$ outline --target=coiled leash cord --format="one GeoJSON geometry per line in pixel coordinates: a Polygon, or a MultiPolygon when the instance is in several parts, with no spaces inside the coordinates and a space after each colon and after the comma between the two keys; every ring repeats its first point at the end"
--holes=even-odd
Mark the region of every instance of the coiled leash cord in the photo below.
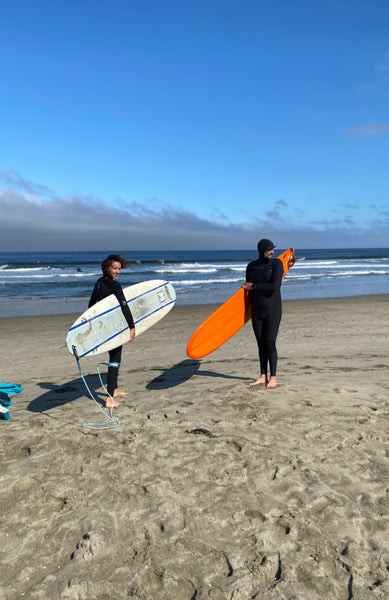
{"type": "MultiPolygon", "coordinates": [[[[106,412],[99,402],[98,402],[90,389],[82,372],[79,357],[77,353],[76,348],[72,346],[73,353],[76,359],[77,365],[82,379],[88,391],[90,396],[95,403],[98,408],[105,416],[108,419],[109,423],[84,423],[82,427],[98,430],[112,429],[118,427],[120,423],[119,419],[113,415],[113,406],[109,408],[109,413],[106,412]]],[[[107,394],[112,400],[112,405],[114,402],[113,397],[108,392],[102,380],[100,369],[100,365],[105,365],[109,367],[115,367],[119,368],[119,363],[98,363],[97,370],[100,382],[104,390],[107,394]]]]}

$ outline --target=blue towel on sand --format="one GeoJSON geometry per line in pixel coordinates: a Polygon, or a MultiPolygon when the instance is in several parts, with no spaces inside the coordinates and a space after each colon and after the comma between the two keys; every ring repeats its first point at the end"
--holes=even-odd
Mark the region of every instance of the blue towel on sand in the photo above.
{"type": "Polygon", "coordinates": [[[0,383],[0,392],[7,394],[19,394],[22,392],[23,388],[21,384],[14,384],[0,383]]]}
{"type": "Polygon", "coordinates": [[[7,420],[9,420],[9,406],[11,406],[12,402],[8,395],[9,394],[18,394],[22,392],[23,388],[21,384],[12,384],[0,383],[0,418],[7,420]]]}

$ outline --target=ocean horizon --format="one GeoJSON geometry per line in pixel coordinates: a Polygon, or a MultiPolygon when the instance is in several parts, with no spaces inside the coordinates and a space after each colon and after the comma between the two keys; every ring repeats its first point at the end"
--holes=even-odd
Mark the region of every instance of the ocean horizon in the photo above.
{"type": "MultiPolygon", "coordinates": [[[[101,275],[101,262],[110,252],[97,251],[43,252],[0,252],[0,317],[79,313],[85,311],[96,279],[101,275]]],[[[211,304],[221,304],[238,289],[245,279],[245,272],[248,262],[257,258],[257,251],[251,250],[148,251],[120,251],[121,255],[129,262],[129,268],[122,270],[119,280],[123,288],[148,279],[161,279],[169,281],[176,289],[178,305],[211,304]]],[[[296,249],[296,256],[305,259],[294,264],[285,278],[282,287],[283,300],[338,297],[389,293],[389,248],[348,248],[344,249],[296,249]]],[[[276,248],[275,256],[285,250],[276,248]]]]}

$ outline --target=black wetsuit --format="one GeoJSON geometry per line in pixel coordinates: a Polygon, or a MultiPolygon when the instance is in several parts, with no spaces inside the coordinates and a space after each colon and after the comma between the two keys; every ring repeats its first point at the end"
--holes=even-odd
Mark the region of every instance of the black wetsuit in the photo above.
{"type": "Polygon", "coordinates": [[[246,281],[254,284],[251,293],[252,323],[255,336],[258,344],[261,373],[267,375],[268,363],[270,368],[270,376],[276,376],[278,356],[276,346],[276,340],[281,319],[282,313],[282,305],[280,289],[282,281],[283,267],[281,260],[277,259],[268,259],[261,254],[258,259],[248,264],[246,271],[246,281]]]}
{"type": "MultiPolygon", "coordinates": [[[[119,282],[106,275],[104,275],[97,280],[89,302],[89,307],[93,306],[94,304],[112,294],[114,294],[118,300],[130,330],[134,328],[134,321],[130,310],[119,282]]],[[[118,372],[120,365],[122,350],[122,345],[109,351],[109,363],[117,363],[118,366],[108,366],[107,386],[107,390],[110,395],[113,396],[114,390],[117,388],[118,372]]]]}

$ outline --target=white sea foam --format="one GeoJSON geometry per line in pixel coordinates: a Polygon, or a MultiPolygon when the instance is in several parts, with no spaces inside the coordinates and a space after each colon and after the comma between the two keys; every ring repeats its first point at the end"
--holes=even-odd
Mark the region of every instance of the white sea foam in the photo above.
{"type": "MultiPolygon", "coordinates": [[[[150,279],[165,279],[172,282],[177,291],[177,303],[183,298],[191,304],[194,297],[197,302],[225,300],[240,287],[245,278],[245,271],[248,263],[255,259],[255,252],[251,251],[200,251],[196,252],[163,252],[153,253],[131,252],[122,254],[131,262],[129,268],[122,270],[119,280],[123,288],[150,279]]],[[[28,298],[89,298],[95,282],[101,275],[101,262],[106,254],[97,252],[83,253],[72,252],[66,253],[4,253],[0,254],[0,265],[8,265],[0,270],[0,304],[7,299],[28,298]]],[[[283,282],[282,293],[284,298],[316,297],[320,295],[348,295],[368,293],[389,293],[389,250],[373,250],[297,251],[297,256],[306,256],[306,260],[296,262],[283,282]]]]}
{"type": "Polygon", "coordinates": [[[171,280],[172,285],[185,285],[183,286],[189,285],[200,284],[198,285],[206,286],[212,284],[222,284],[239,282],[243,282],[242,278],[217,278],[213,279],[207,279],[200,281],[195,279],[191,280],[176,280],[178,281],[171,280]]]}
{"type": "Polygon", "coordinates": [[[218,269],[214,267],[191,267],[193,268],[188,267],[184,268],[180,267],[172,267],[168,268],[158,268],[153,270],[153,272],[161,274],[173,274],[196,273],[214,273],[218,272],[218,269]]]}
{"type": "Polygon", "coordinates": [[[30,273],[32,272],[22,273],[22,274],[18,271],[13,271],[5,273],[0,273],[0,280],[11,281],[15,281],[16,282],[20,280],[32,281],[37,280],[54,280],[59,278],[72,279],[76,279],[100,276],[101,274],[96,273],[92,272],[88,273],[80,272],[65,273],[60,271],[52,270],[48,272],[30,273]]]}
{"type": "Polygon", "coordinates": [[[246,265],[241,265],[221,263],[214,263],[210,264],[204,263],[182,263],[178,264],[164,265],[164,267],[158,267],[153,269],[153,272],[161,274],[167,274],[171,273],[174,274],[197,273],[201,274],[208,273],[215,273],[228,270],[235,271],[245,271],[246,265]]]}

